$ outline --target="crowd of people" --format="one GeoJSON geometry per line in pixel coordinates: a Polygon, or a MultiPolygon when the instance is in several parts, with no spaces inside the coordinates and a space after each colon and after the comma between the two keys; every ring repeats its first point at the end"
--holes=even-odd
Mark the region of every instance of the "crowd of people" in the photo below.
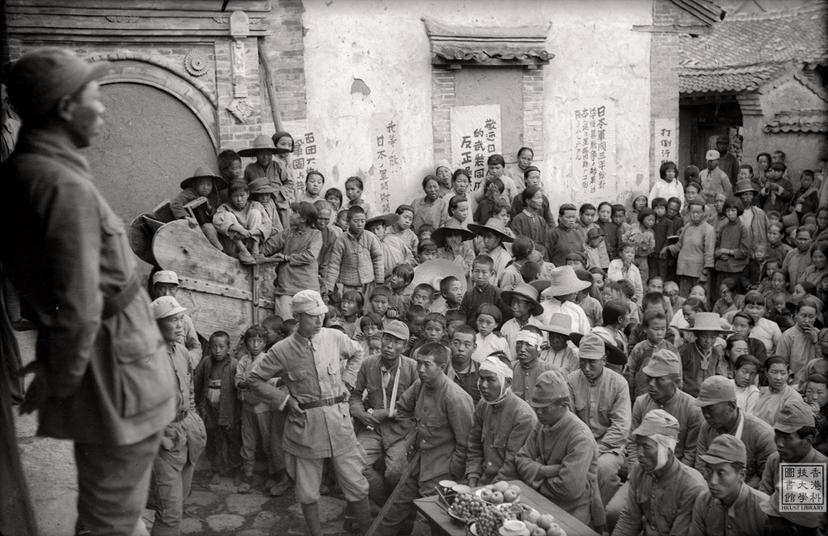
{"type": "MultiPolygon", "coordinates": [[[[521,148],[511,170],[500,154],[488,158],[486,179],[475,190],[468,171],[442,163],[422,180],[423,196],[382,215],[363,198],[363,178],[348,177],[344,190],[324,189],[325,175],[312,169],[302,181],[291,176],[289,132],[257,137],[249,149],[218,154],[218,174],[200,170],[182,183],[182,193],[170,203],[177,217],[196,218],[191,206],[208,204],[198,223],[212,244],[246,264],[276,260],[275,313],[247,329],[239,342],[220,331],[212,334],[202,357],[193,357],[196,406],[207,427],[207,447],[216,482],[223,474],[236,474],[243,492],[251,491],[257,445],[263,446],[268,474],[263,491],[276,496],[294,488],[312,534],[322,534],[317,505],[320,493],[338,486],[348,502],[347,520],[362,532],[396,486],[400,488],[380,523],[380,534],[407,534],[412,530],[414,498],[435,493],[438,481],[448,479],[476,486],[503,480],[522,479],[589,527],[612,534],[723,534],[725,525],[740,534],[814,534],[825,529],[823,514],[779,511],[779,462],[825,462],[828,444],[828,334],[823,313],[828,291],[828,205],[819,201],[825,177],[806,169],[793,189],[782,152],[759,154],[756,169],[731,155],[726,135],[707,153],[705,170],[664,162],[649,194],[634,195],[629,206],[609,202],[559,205],[555,219],[530,147],[521,148]],[[242,156],[256,159],[243,167],[242,156]]],[[[161,300],[174,293],[176,273],[155,271],[151,292],[161,300]]],[[[178,339],[199,344],[191,321],[180,311],[187,336],[178,339]]]]}
{"type": "Polygon", "coordinates": [[[152,535],[178,535],[195,465],[205,449],[215,481],[225,475],[238,480],[238,491],[283,495],[293,488],[311,535],[322,535],[319,495],[340,492],[347,502],[345,528],[364,534],[382,506],[377,535],[425,532],[412,503],[445,479],[472,486],[519,479],[595,531],[616,535],[825,534],[824,512],[782,508],[782,463],[825,464],[828,450],[828,340],[824,309],[828,287],[828,176],[805,170],[794,192],[782,152],[759,155],[756,168],[733,157],[726,137],[707,153],[705,170],[664,162],[650,194],[634,195],[630,203],[560,204],[554,213],[529,147],[520,149],[514,168],[494,154],[480,188],[472,188],[468,171],[441,164],[422,180],[423,196],[382,215],[363,198],[364,179],[350,177],[344,195],[313,170],[301,182],[291,176],[292,137],[286,132],[257,137],[250,148],[218,154],[218,172],[199,167],[169,206],[175,217],[190,219],[213,245],[246,264],[276,262],[274,312],[233,339],[226,330],[201,335],[176,298],[181,274],[156,269],[149,280],[151,303],[138,280],[122,224],[98,193],[80,149],[99,132],[103,110],[96,80],[106,72],[61,49],[41,49],[15,62],[8,95],[24,122],[15,152],[3,166],[8,189],[0,208],[10,224],[0,227],[3,266],[38,330],[37,359],[20,411],[39,410],[40,433],[74,441],[79,483],[78,534],[137,534],[144,504],[156,511],[152,535]],[[264,487],[254,478],[257,467],[265,467],[264,487]]]}

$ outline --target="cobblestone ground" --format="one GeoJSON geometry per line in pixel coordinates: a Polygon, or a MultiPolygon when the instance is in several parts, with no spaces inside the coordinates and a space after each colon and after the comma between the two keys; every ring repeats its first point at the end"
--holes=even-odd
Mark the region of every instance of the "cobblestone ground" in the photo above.
{"type": "MultiPolygon", "coordinates": [[[[217,485],[210,485],[210,472],[203,458],[195,474],[192,492],[185,504],[185,516],[182,529],[183,534],[212,536],[217,535],[255,536],[307,534],[299,505],[295,501],[292,490],[282,497],[272,498],[255,489],[249,494],[238,494],[231,478],[225,478],[217,485]]],[[[30,415],[17,418],[17,436],[33,502],[42,536],[70,536],[74,534],[77,492],[76,475],[71,443],[36,436],[36,418],[30,415]]],[[[345,503],[341,498],[323,496],[320,501],[320,510],[325,534],[332,536],[346,536],[342,526],[345,503]]],[[[32,353],[32,342],[24,333],[20,340],[23,361],[28,361],[32,353]]],[[[144,518],[150,526],[152,518],[152,511],[146,511],[144,518]]],[[[260,476],[259,487],[263,480],[260,476]]]]}

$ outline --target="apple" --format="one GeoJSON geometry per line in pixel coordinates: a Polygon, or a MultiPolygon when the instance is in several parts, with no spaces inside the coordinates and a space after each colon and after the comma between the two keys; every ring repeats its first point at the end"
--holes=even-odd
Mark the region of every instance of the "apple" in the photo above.
{"type": "Polygon", "coordinates": [[[537,526],[534,526],[530,532],[530,536],[547,536],[547,532],[543,529],[537,526]]]}
{"type": "Polygon", "coordinates": [[[512,485],[513,486],[509,486],[508,490],[512,490],[517,496],[519,496],[521,492],[520,488],[518,486],[512,485]]]}
{"type": "Polygon", "coordinates": [[[490,502],[492,498],[492,493],[489,489],[485,488],[483,488],[480,492],[480,497],[483,501],[490,502]]]}
{"type": "Polygon", "coordinates": [[[529,522],[533,524],[538,524],[538,519],[542,516],[536,509],[532,508],[532,509],[526,511],[524,515],[524,521],[529,522]]]}
{"type": "Polygon", "coordinates": [[[504,481],[500,481],[494,484],[493,483],[493,488],[497,491],[501,492],[501,493],[507,490],[510,486],[508,482],[504,481]]]}
{"type": "Polygon", "coordinates": [[[561,527],[556,523],[552,523],[550,527],[547,530],[547,536],[563,536],[566,534],[565,533],[561,527]]]}
{"type": "Polygon", "coordinates": [[[504,497],[502,492],[498,491],[492,491],[490,502],[493,504],[502,504],[504,501],[504,497]]]}
{"type": "Polygon", "coordinates": [[[518,497],[518,495],[515,491],[510,488],[503,492],[503,497],[505,502],[509,502],[510,503],[516,501],[518,497]]]}
{"type": "Polygon", "coordinates": [[[540,516],[540,517],[537,521],[537,525],[544,529],[548,530],[554,522],[554,517],[548,514],[545,514],[540,516]]]}

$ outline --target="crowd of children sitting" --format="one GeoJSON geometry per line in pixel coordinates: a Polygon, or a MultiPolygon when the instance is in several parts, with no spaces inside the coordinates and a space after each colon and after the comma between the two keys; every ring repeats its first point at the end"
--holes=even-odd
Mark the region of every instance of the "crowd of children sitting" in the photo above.
{"type": "MultiPolygon", "coordinates": [[[[828,206],[819,206],[820,177],[808,169],[801,173],[799,191],[793,189],[782,153],[759,155],[757,169],[745,162],[732,177],[718,166],[720,152],[708,150],[704,170],[688,165],[681,175],[673,162],[665,162],[649,194],[634,194],[629,206],[613,201],[578,206],[564,201],[554,213],[531,149],[522,147],[512,170],[499,154],[489,157],[487,179],[475,190],[467,171],[441,164],[421,181],[424,195],[381,215],[363,196],[363,178],[348,178],[344,194],[336,188],[324,190],[325,175],[312,170],[301,180],[292,177],[289,159],[294,140],[283,131],[271,137],[258,136],[249,150],[219,153],[217,174],[202,168],[182,183],[182,193],[171,203],[176,217],[195,217],[194,202],[206,200],[208,218],[197,222],[211,242],[246,265],[266,259],[277,261],[275,313],[245,331],[241,342],[220,331],[210,334],[201,360],[193,363],[196,400],[208,432],[207,453],[215,475],[237,474],[242,492],[251,490],[257,448],[267,457],[266,493],[281,495],[290,488],[281,451],[282,414],[247,390],[247,372],[268,348],[294,331],[290,298],[302,289],[318,290],[330,307],[324,326],[342,331],[360,345],[365,359],[383,352],[383,325],[402,319],[410,330],[402,353],[409,356],[425,343],[442,343],[451,350],[450,376],[478,402],[478,366],[491,354],[501,355],[515,371],[512,389],[528,402],[537,375],[518,374],[534,365],[523,341],[536,338],[544,368],[579,371],[579,339],[590,332],[599,335],[607,347],[606,366],[626,378],[632,401],[652,391],[647,365],[656,353],[671,351],[681,361],[683,391],[696,398],[706,378],[719,375],[734,382],[739,410],[773,424],[778,411],[792,398],[801,398],[811,407],[815,421],[815,449],[828,455],[828,336],[824,306],[828,297],[828,206]],[[256,158],[243,168],[241,157],[256,158]]],[[[155,274],[156,296],[175,276],[160,271],[155,274]]]]}

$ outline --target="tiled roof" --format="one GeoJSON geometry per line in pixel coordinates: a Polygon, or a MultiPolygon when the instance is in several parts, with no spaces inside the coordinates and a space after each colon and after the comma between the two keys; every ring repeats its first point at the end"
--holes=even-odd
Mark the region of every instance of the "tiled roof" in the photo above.
{"type": "Polygon", "coordinates": [[[680,36],[680,66],[685,67],[719,67],[740,65],[752,65],[768,62],[779,62],[791,60],[802,62],[821,62],[828,59],[828,33],[825,22],[828,11],[828,2],[820,1],[815,4],[788,10],[749,15],[737,15],[725,18],[722,22],[713,24],[710,32],[696,37],[685,35],[680,36]]]}
{"type": "Polygon", "coordinates": [[[694,37],[687,35],[680,35],[680,93],[719,92],[738,92],[754,90],[784,72],[794,63],[809,63],[822,64],[828,61],[828,34],[825,23],[828,12],[828,2],[823,0],[814,4],[794,9],[728,17],[722,22],[713,24],[709,33],[694,37]]]}
{"type": "Polygon", "coordinates": [[[754,90],[780,75],[793,65],[785,63],[769,63],[737,67],[693,68],[682,69],[679,74],[679,81],[680,93],[735,93],[754,90]]]}
{"type": "Polygon", "coordinates": [[[767,133],[828,133],[828,112],[825,110],[803,110],[794,112],[781,112],[776,114],[773,119],[762,129],[767,133]]]}

